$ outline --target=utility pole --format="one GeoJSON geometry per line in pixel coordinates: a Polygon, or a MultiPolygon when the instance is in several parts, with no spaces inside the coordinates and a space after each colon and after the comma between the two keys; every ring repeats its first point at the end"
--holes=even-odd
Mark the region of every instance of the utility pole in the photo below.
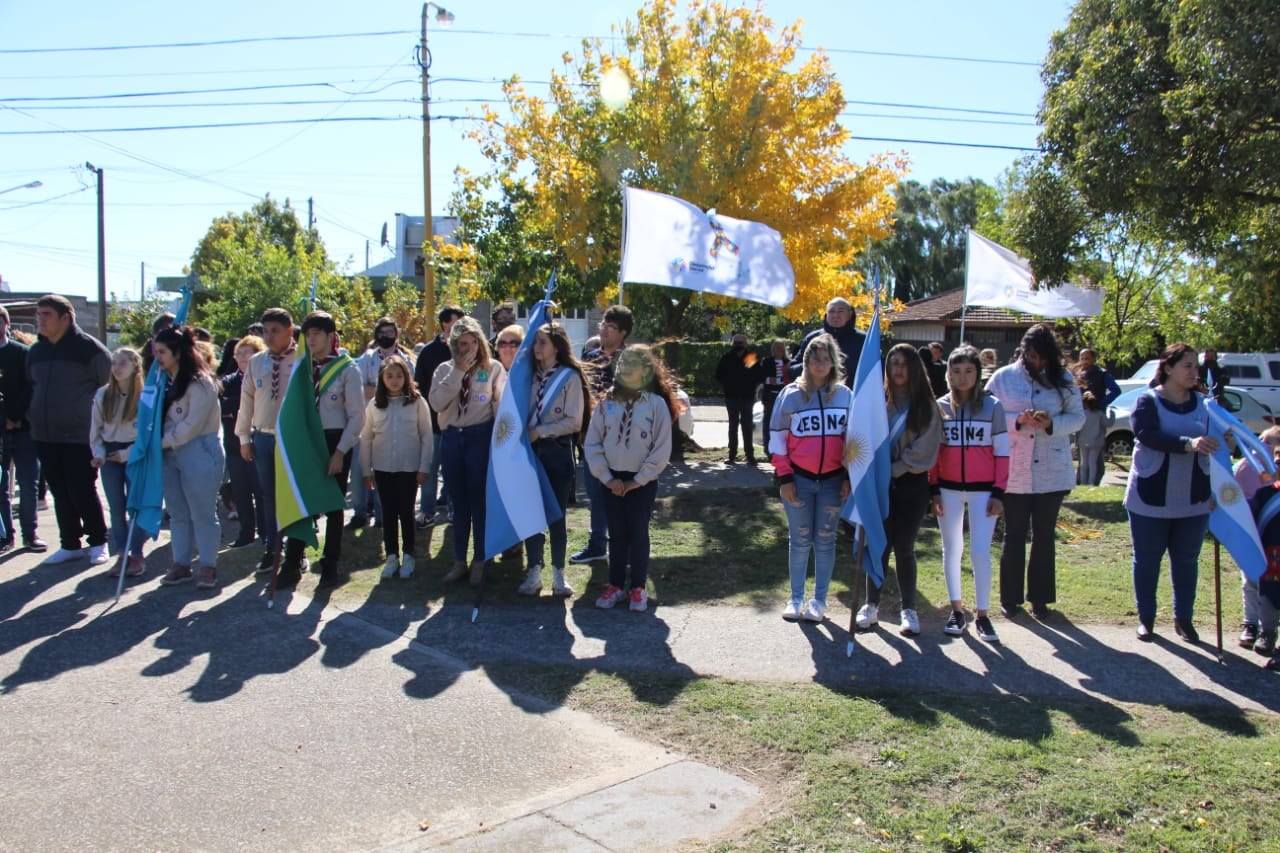
{"type": "Polygon", "coordinates": [[[368,271],[370,264],[370,241],[366,238],[365,253],[365,270],[368,271]]]}
{"type": "Polygon", "coordinates": [[[140,263],[140,307],[145,298],[146,291],[145,284],[145,260],[140,263]]]}
{"type": "Polygon", "coordinates": [[[105,345],[107,338],[107,311],[106,288],[105,243],[104,208],[104,177],[102,169],[94,167],[92,163],[86,162],[85,167],[96,174],[97,180],[97,228],[98,250],[98,310],[99,314],[98,337],[105,345]]]}
{"type": "Polygon", "coordinates": [[[315,225],[314,210],[314,197],[308,197],[308,230],[314,230],[315,225]]]}
{"type": "Polygon", "coordinates": [[[434,247],[431,193],[429,86],[429,71],[431,64],[431,57],[427,42],[428,13],[433,6],[436,10],[436,22],[443,25],[451,24],[456,16],[434,2],[423,3],[421,19],[421,38],[417,53],[417,59],[421,69],[422,96],[424,220],[424,226],[421,250],[423,257],[424,298],[423,303],[428,338],[435,335],[436,329],[436,309],[434,271],[431,259],[431,253],[434,247]]]}

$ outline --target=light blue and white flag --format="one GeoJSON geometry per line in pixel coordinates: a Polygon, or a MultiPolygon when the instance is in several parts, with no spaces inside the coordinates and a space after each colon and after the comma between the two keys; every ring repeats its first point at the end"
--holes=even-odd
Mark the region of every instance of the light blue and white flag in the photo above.
{"type": "MultiPolygon", "coordinates": [[[[161,526],[163,509],[162,436],[164,408],[163,401],[168,382],[168,375],[153,361],[140,396],[137,412],[137,434],[126,463],[126,475],[129,484],[126,509],[134,515],[135,526],[145,532],[149,538],[157,538],[161,526]]],[[[182,287],[183,298],[175,317],[174,326],[180,326],[186,323],[194,290],[188,287],[182,287]]]]}
{"type": "Polygon", "coordinates": [[[1251,508],[1233,474],[1226,437],[1229,433],[1235,438],[1249,464],[1261,474],[1275,478],[1276,468],[1271,452],[1253,434],[1247,427],[1212,399],[1206,398],[1204,404],[1208,413],[1209,433],[1220,445],[1210,459],[1210,475],[1214,504],[1209,520],[1210,532],[1229,552],[1246,577],[1256,582],[1266,572],[1267,560],[1251,508]]]}
{"type": "Polygon", "coordinates": [[[548,309],[555,279],[553,275],[547,286],[546,298],[535,305],[529,316],[528,331],[512,363],[493,429],[486,486],[485,557],[493,558],[508,548],[547,528],[549,524],[562,517],[562,511],[543,468],[533,453],[527,431],[534,371],[533,344],[537,330],[548,321],[548,309]]]}
{"type": "MultiPolygon", "coordinates": [[[[888,514],[888,497],[891,474],[890,435],[884,389],[884,378],[880,348],[879,292],[880,282],[878,271],[873,282],[875,301],[871,324],[855,372],[852,409],[846,432],[845,458],[851,486],[851,493],[842,510],[842,517],[853,524],[861,525],[865,532],[864,552],[860,561],[867,576],[877,588],[883,584],[883,559],[887,546],[884,524],[888,514]]],[[[854,553],[856,562],[860,555],[854,553]]]]}

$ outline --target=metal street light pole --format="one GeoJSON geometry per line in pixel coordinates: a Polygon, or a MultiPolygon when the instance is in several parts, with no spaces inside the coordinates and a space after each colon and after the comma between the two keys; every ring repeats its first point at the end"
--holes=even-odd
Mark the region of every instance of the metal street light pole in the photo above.
{"type": "Polygon", "coordinates": [[[35,189],[43,186],[42,181],[38,180],[34,180],[27,183],[8,188],[0,191],[0,195],[22,189],[35,189]]]}
{"type": "Polygon", "coordinates": [[[98,339],[105,344],[107,339],[106,267],[105,262],[104,196],[104,179],[103,170],[94,166],[89,162],[85,162],[86,168],[96,174],[97,180],[97,228],[98,250],[98,339]]]}
{"type": "Polygon", "coordinates": [[[433,2],[427,2],[422,6],[421,27],[421,38],[417,57],[421,70],[422,90],[423,155],[424,224],[422,244],[424,288],[424,309],[428,337],[436,332],[436,307],[434,273],[430,252],[434,247],[431,190],[429,87],[429,73],[431,57],[427,43],[428,13],[433,7],[436,11],[436,23],[443,25],[451,24],[455,18],[454,14],[433,2]]]}

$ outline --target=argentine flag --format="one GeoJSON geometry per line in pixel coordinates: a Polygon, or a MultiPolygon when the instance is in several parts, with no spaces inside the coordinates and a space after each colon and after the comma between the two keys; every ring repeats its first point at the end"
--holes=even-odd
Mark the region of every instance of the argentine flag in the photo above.
{"type": "MultiPolygon", "coordinates": [[[[842,517],[853,524],[861,525],[865,532],[865,544],[861,564],[868,578],[878,587],[883,584],[883,559],[887,546],[884,524],[888,514],[888,498],[891,475],[890,439],[880,345],[879,294],[879,273],[875,277],[875,307],[862,354],[856,367],[851,415],[847,420],[845,459],[851,486],[851,493],[842,510],[842,517]]],[[[855,538],[855,563],[859,560],[855,538]]]]}
{"type": "MultiPolygon", "coordinates": [[[[527,431],[534,366],[532,349],[537,330],[548,321],[547,310],[549,302],[544,300],[536,304],[530,314],[527,333],[512,363],[505,391],[500,401],[492,436],[486,486],[485,557],[490,559],[547,527],[563,515],[542,465],[534,457],[527,431]]],[[[554,284],[554,276],[547,290],[548,299],[554,284]]]]}
{"type": "Polygon", "coordinates": [[[1233,474],[1226,439],[1227,434],[1234,436],[1250,465],[1261,474],[1275,478],[1276,470],[1272,454],[1247,427],[1212,399],[1206,398],[1204,404],[1208,413],[1209,433],[1220,445],[1210,460],[1210,474],[1214,505],[1209,518],[1210,532],[1229,552],[1247,578],[1255,582],[1266,572],[1267,560],[1251,508],[1233,474]]]}
{"type": "MultiPolygon", "coordinates": [[[[137,414],[137,434],[126,463],[126,475],[129,485],[125,509],[133,514],[134,526],[144,531],[149,538],[157,538],[162,523],[164,488],[163,483],[161,442],[163,426],[164,395],[168,384],[168,375],[153,361],[139,399],[137,414]]],[[[186,324],[193,292],[189,287],[182,287],[183,299],[175,316],[174,326],[186,324]]]]}

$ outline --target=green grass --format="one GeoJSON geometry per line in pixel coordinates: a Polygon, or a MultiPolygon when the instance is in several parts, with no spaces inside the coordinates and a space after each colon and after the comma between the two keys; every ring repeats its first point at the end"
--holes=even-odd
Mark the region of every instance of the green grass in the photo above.
{"type": "Polygon", "coordinates": [[[486,671],[496,682],[527,693],[565,696],[566,704],[757,783],[766,790],[755,827],[714,849],[761,851],[792,850],[996,851],[1013,850],[1265,850],[1280,836],[1280,811],[1274,808],[1275,763],[1280,759],[1280,718],[1268,715],[1197,712],[1011,697],[885,692],[859,695],[818,686],[749,684],[710,679],[665,684],[660,676],[567,673],[524,666],[490,666],[486,671]],[[647,695],[667,696],[659,707],[636,697],[647,695]],[[637,689],[637,679],[656,682],[637,689]]]}
{"type": "MultiPolygon", "coordinates": [[[[687,492],[658,500],[651,529],[650,592],[663,603],[774,608],[787,596],[787,524],[776,493],[769,489],[725,489],[687,492]]],[[[1074,622],[1133,623],[1130,536],[1120,487],[1079,487],[1065,501],[1057,529],[1057,609],[1074,622]]],[[[418,532],[418,574],[410,582],[380,583],[382,530],[371,527],[344,537],[343,563],[351,579],[332,594],[335,601],[354,606],[366,600],[419,604],[472,595],[465,585],[447,588],[439,581],[453,559],[450,528],[418,532]]],[[[923,617],[944,618],[948,605],[942,569],[940,540],[935,521],[927,517],[918,541],[918,607],[923,617]]],[[[1238,571],[1228,553],[1221,552],[1223,619],[1232,627],[1242,618],[1238,571]]],[[[499,561],[491,570],[488,595],[495,601],[517,601],[514,589],[524,577],[520,567],[499,561]]],[[[1201,555],[1197,613],[1205,625],[1213,612],[1213,546],[1208,539],[1201,555]]],[[[847,607],[853,602],[849,587],[854,568],[849,544],[842,543],[839,548],[832,594],[847,607]]],[[[569,566],[569,578],[580,594],[595,591],[605,583],[606,569],[600,562],[589,567],[569,566]]],[[[589,522],[586,506],[571,507],[568,516],[570,554],[584,545],[589,522]]],[[[220,566],[227,574],[247,573],[260,555],[251,549],[221,554],[220,566]]],[[[1158,620],[1171,619],[1171,588],[1166,571],[1160,583],[1158,620]]],[[[891,576],[885,591],[885,607],[896,610],[896,581],[891,576]]],[[[966,556],[964,566],[966,603],[972,607],[972,580],[966,556]]],[[[991,552],[998,565],[1001,526],[991,552]]]]}

